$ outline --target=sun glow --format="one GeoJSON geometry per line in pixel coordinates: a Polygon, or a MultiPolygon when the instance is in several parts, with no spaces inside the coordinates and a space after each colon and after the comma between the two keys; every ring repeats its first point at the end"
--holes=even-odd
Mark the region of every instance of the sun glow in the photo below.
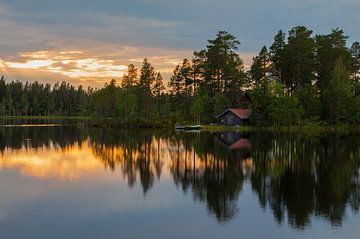
{"type": "Polygon", "coordinates": [[[7,61],[0,59],[0,68],[21,69],[27,69],[40,70],[63,75],[72,78],[106,78],[121,77],[128,67],[113,60],[109,59],[101,59],[87,56],[84,52],[75,50],[63,51],[58,52],[54,51],[45,51],[29,52],[20,54],[22,61],[7,61]]]}
{"type": "Polygon", "coordinates": [[[46,82],[52,84],[59,81],[67,81],[72,83],[70,84],[97,87],[102,87],[104,83],[114,79],[119,81],[126,71],[127,67],[130,63],[140,68],[145,57],[149,60],[156,70],[161,72],[165,80],[169,79],[176,65],[182,62],[184,58],[190,58],[192,50],[178,50],[163,48],[141,48],[121,46],[104,46],[100,49],[94,47],[90,45],[88,49],[82,50],[77,49],[45,50],[30,52],[24,52],[20,53],[16,56],[4,56],[0,57],[0,72],[5,75],[7,80],[36,81],[46,82]]]}
{"type": "Polygon", "coordinates": [[[146,156],[142,155],[145,151],[137,149],[130,150],[120,146],[105,146],[102,144],[91,144],[90,141],[83,141],[81,145],[77,144],[63,148],[56,147],[52,144],[48,147],[42,147],[37,149],[24,147],[17,149],[6,148],[0,155],[0,171],[3,169],[14,169],[24,176],[34,177],[42,179],[48,178],[75,181],[90,177],[104,171],[104,167],[107,169],[122,171],[124,176],[130,176],[123,170],[130,166],[135,169],[139,164],[139,162],[145,158],[151,159],[152,164],[150,169],[154,170],[157,163],[162,162],[159,164],[164,170],[162,176],[167,178],[171,177],[167,169],[170,168],[170,156],[168,150],[168,142],[162,140],[158,141],[154,138],[151,145],[150,155],[146,156]],[[129,158],[133,159],[131,166],[129,163],[129,158]]]}
{"type": "Polygon", "coordinates": [[[31,176],[41,178],[56,178],[70,180],[75,180],[94,172],[101,168],[101,163],[93,155],[90,148],[85,143],[83,147],[73,147],[60,150],[54,150],[43,148],[35,150],[23,150],[25,149],[18,150],[6,149],[0,157],[0,169],[6,169],[17,168],[22,175],[31,176]]]}
{"type": "Polygon", "coordinates": [[[47,67],[52,65],[52,64],[56,62],[52,60],[29,60],[24,63],[16,62],[6,62],[6,66],[7,65],[12,68],[32,69],[37,69],[47,67]]]}

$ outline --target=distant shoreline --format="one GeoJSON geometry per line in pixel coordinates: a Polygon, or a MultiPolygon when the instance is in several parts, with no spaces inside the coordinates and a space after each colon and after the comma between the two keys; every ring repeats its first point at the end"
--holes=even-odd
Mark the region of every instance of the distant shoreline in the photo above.
{"type": "MultiPolygon", "coordinates": [[[[333,125],[319,125],[315,123],[314,124],[304,125],[276,126],[258,126],[254,125],[238,126],[210,125],[202,125],[201,132],[213,132],[230,131],[245,132],[266,131],[271,132],[312,133],[327,133],[336,132],[349,133],[353,132],[355,133],[360,132],[360,125],[343,124],[333,125]]],[[[168,129],[172,130],[176,128],[173,124],[165,123],[155,123],[151,122],[145,123],[126,123],[122,122],[117,118],[100,118],[88,116],[0,116],[0,121],[5,120],[42,120],[46,121],[61,120],[77,120],[76,124],[83,125],[87,127],[110,128],[137,128],[160,129],[168,129]]]]}

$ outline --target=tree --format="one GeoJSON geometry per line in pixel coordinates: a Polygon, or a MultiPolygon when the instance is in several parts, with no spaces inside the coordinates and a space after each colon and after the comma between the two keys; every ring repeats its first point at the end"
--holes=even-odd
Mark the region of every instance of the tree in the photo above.
{"type": "Polygon", "coordinates": [[[203,70],[204,74],[204,80],[207,87],[211,96],[215,95],[216,93],[223,92],[228,93],[232,87],[232,83],[234,80],[238,80],[239,72],[243,70],[243,63],[239,56],[237,52],[240,42],[232,35],[225,31],[219,31],[214,40],[208,40],[207,48],[205,51],[206,61],[204,65],[205,69],[203,70]]]}
{"type": "Polygon", "coordinates": [[[138,69],[132,64],[131,63],[128,67],[127,73],[123,76],[121,84],[121,87],[126,88],[135,86],[138,82],[137,81],[138,73],[138,69]]]}
{"type": "Polygon", "coordinates": [[[282,75],[284,75],[282,73],[285,68],[285,53],[286,55],[285,48],[286,50],[285,34],[280,30],[277,34],[274,39],[274,43],[270,46],[270,59],[274,66],[273,70],[274,68],[273,76],[276,76],[279,81],[279,82],[284,83],[282,75]]]}
{"type": "Polygon", "coordinates": [[[360,43],[358,42],[354,42],[351,47],[350,50],[351,57],[352,75],[353,75],[352,77],[354,86],[354,90],[357,96],[358,95],[360,94],[360,84],[359,80],[360,70],[360,43]]]}
{"type": "Polygon", "coordinates": [[[331,77],[328,88],[324,90],[323,95],[323,101],[324,115],[326,120],[330,123],[338,123],[341,121],[346,121],[350,117],[351,113],[351,107],[350,107],[353,95],[352,91],[352,87],[350,78],[350,74],[343,61],[341,57],[336,61],[334,69],[332,72],[331,77]]]}
{"type": "MultiPolygon", "coordinates": [[[[340,29],[334,29],[330,34],[324,35],[318,35],[315,37],[316,47],[316,54],[317,76],[317,84],[319,89],[322,108],[321,117],[325,120],[332,123],[338,122],[341,119],[337,117],[339,116],[334,116],[332,112],[333,110],[331,105],[329,105],[333,100],[333,103],[337,104],[339,99],[334,98],[330,95],[334,90],[334,69],[341,69],[341,71],[351,73],[351,62],[350,53],[346,45],[346,41],[348,37],[344,35],[344,32],[340,29]]],[[[341,102],[340,105],[344,105],[341,102]]],[[[336,107],[334,104],[334,110],[336,107]]]]}
{"type": "Polygon", "coordinates": [[[3,76],[1,76],[0,81],[0,115],[6,115],[6,86],[5,77],[3,76]]]}
{"type": "Polygon", "coordinates": [[[140,114],[142,119],[145,120],[149,120],[150,118],[151,106],[152,96],[151,87],[154,82],[156,78],[156,73],[154,68],[149,61],[145,58],[141,69],[140,72],[141,72],[140,76],[138,94],[139,99],[138,101],[139,105],[138,109],[142,109],[140,114]]]}
{"type": "Polygon", "coordinates": [[[259,84],[257,84],[253,92],[252,97],[252,109],[253,113],[252,120],[255,124],[262,125],[277,125],[279,126],[284,125],[297,124],[300,122],[303,111],[301,107],[299,107],[299,103],[297,98],[293,96],[288,96],[286,93],[286,88],[283,84],[273,81],[264,80],[259,84]]]}
{"type": "Polygon", "coordinates": [[[301,87],[294,92],[294,96],[299,100],[299,105],[301,106],[304,111],[304,115],[303,115],[305,119],[316,120],[320,119],[319,118],[321,105],[320,104],[320,100],[318,96],[317,90],[314,86],[310,85],[306,85],[301,87]]]}
{"type": "Polygon", "coordinates": [[[186,58],[185,58],[180,69],[180,75],[184,82],[184,91],[185,95],[187,98],[191,96],[193,92],[192,91],[192,85],[194,81],[193,76],[193,69],[190,61],[186,58]]]}
{"type": "Polygon", "coordinates": [[[250,73],[252,79],[255,83],[258,82],[262,81],[267,75],[270,71],[271,65],[270,56],[266,47],[265,45],[261,50],[258,55],[253,58],[253,62],[251,66],[250,73]]]}
{"type": "Polygon", "coordinates": [[[111,80],[109,84],[106,83],[104,88],[100,90],[97,91],[93,96],[93,104],[94,110],[96,115],[102,117],[113,117],[117,116],[117,108],[118,110],[117,102],[118,96],[117,92],[118,88],[116,86],[116,82],[115,80],[111,80]]]}
{"type": "Polygon", "coordinates": [[[146,92],[151,93],[151,86],[155,80],[156,76],[156,72],[155,72],[154,68],[149,61],[148,61],[146,57],[143,62],[143,64],[141,70],[139,85],[139,87],[146,91],[146,92]]]}
{"type": "Polygon", "coordinates": [[[312,31],[303,26],[298,26],[293,28],[289,31],[288,42],[286,46],[286,55],[287,69],[283,73],[284,78],[284,82],[290,91],[298,88],[307,84],[311,84],[315,78],[314,74],[315,68],[314,41],[311,36],[312,35],[312,31]]]}
{"type": "Polygon", "coordinates": [[[0,81],[0,103],[1,103],[5,100],[6,94],[6,86],[5,77],[3,76],[1,76],[0,81]]]}
{"type": "Polygon", "coordinates": [[[127,124],[131,123],[135,123],[137,119],[137,96],[134,88],[123,88],[118,92],[118,96],[117,101],[118,101],[117,108],[118,113],[119,111],[119,115],[127,124]]]}
{"type": "Polygon", "coordinates": [[[181,71],[181,66],[179,65],[178,64],[175,68],[171,77],[168,85],[170,89],[170,93],[174,96],[176,97],[176,103],[178,110],[180,107],[180,99],[181,95],[184,91],[185,80],[182,76],[181,71]]]}
{"type": "Polygon", "coordinates": [[[207,94],[203,94],[205,95],[199,95],[194,102],[191,109],[191,114],[195,117],[197,122],[200,123],[200,122],[207,123],[211,121],[212,119],[212,110],[210,98],[207,94]]]}
{"type": "Polygon", "coordinates": [[[319,87],[320,95],[324,91],[329,87],[329,83],[332,77],[332,73],[334,69],[335,65],[339,58],[342,58],[343,65],[350,71],[350,54],[346,46],[346,41],[348,37],[344,35],[343,31],[339,29],[334,29],[330,34],[324,35],[318,35],[315,37],[316,49],[315,48],[316,54],[317,76],[317,83],[319,87]]]}
{"type": "Polygon", "coordinates": [[[194,87],[193,91],[195,92],[198,88],[201,83],[204,79],[206,66],[206,50],[203,50],[199,51],[194,51],[193,56],[192,62],[193,74],[193,81],[194,79],[193,87],[194,87]]]}
{"type": "Polygon", "coordinates": [[[222,112],[230,105],[228,100],[225,94],[224,93],[220,93],[215,96],[214,105],[214,109],[215,115],[219,115],[222,112]]]}
{"type": "Polygon", "coordinates": [[[159,114],[160,112],[160,98],[162,93],[165,89],[165,87],[163,83],[163,78],[160,72],[159,71],[156,75],[156,79],[153,86],[153,94],[155,95],[157,103],[157,110],[159,114]]]}

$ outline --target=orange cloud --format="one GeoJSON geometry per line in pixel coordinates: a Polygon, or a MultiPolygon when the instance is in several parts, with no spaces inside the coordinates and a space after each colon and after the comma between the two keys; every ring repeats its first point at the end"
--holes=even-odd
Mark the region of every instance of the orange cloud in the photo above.
{"type": "Polygon", "coordinates": [[[91,49],[87,51],[79,50],[56,50],[25,52],[21,53],[16,57],[9,59],[0,58],[0,70],[6,75],[8,80],[37,80],[41,81],[50,75],[55,75],[54,80],[49,81],[53,83],[60,80],[69,80],[76,85],[81,84],[87,86],[100,87],[111,79],[115,79],[119,80],[127,70],[127,65],[132,63],[140,67],[147,51],[149,53],[148,58],[155,67],[157,71],[161,71],[165,77],[171,74],[175,65],[185,57],[184,51],[179,54],[179,59],[174,56],[180,51],[172,50],[167,51],[163,49],[147,49],[131,47],[123,47],[115,54],[116,50],[105,47],[102,51],[91,49]],[[161,56],[153,56],[155,52],[161,56]],[[138,57],[132,59],[130,55],[138,57]]]}
{"type": "Polygon", "coordinates": [[[2,66],[5,67],[19,69],[40,69],[54,73],[62,74],[72,78],[92,77],[99,78],[121,77],[127,68],[125,65],[119,65],[113,60],[107,60],[92,58],[88,58],[80,51],[63,51],[59,52],[41,51],[36,52],[22,53],[20,58],[27,59],[25,62],[14,62],[2,60],[2,66]]]}
{"type": "MultiPolygon", "coordinates": [[[[153,64],[156,70],[161,72],[165,80],[169,79],[176,65],[182,62],[184,58],[191,58],[192,54],[192,50],[184,49],[148,48],[124,47],[120,47],[112,45],[103,45],[101,49],[88,46],[88,49],[47,50],[28,52],[22,52],[17,56],[9,58],[0,58],[0,72],[6,75],[7,80],[27,80],[32,81],[36,80],[49,83],[66,80],[75,85],[79,85],[97,87],[102,87],[105,83],[112,79],[120,80],[123,75],[126,71],[127,65],[131,63],[136,65],[137,67],[141,67],[142,62],[145,57],[153,64]]],[[[241,54],[244,59],[245,67],[251,63],[251,59],[254,54],[249,53],[241,54]]]]}
{"type": "Polygon", "coordinates": [[[29,60],[24,63],[18,62],[5,62],[5,66],[6,65],[11,68],[29,69],[33,69],[46,68],[56,62],[52,60],[29,60]]]}

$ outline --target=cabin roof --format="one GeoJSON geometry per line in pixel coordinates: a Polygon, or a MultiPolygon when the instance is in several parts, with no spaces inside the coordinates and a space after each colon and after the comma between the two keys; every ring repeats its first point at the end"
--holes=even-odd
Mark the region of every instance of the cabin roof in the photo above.
{"type": "Polygon", "coordinates": [[[251,114],[251,110],[247,109],[233,108],[229,108],[227,109],[219,115],[216,117],[218,118],[222,117],[225,114],[230,111],[231,112],[237,116],[242,119],[249,119],[251,114]]]}
{"type": "Polygon", "coordinates": [[[230,146],[230,149],[236,149],[251,148],[251,143],[249,139],[245,138],[241,138],[230,146]]]}

